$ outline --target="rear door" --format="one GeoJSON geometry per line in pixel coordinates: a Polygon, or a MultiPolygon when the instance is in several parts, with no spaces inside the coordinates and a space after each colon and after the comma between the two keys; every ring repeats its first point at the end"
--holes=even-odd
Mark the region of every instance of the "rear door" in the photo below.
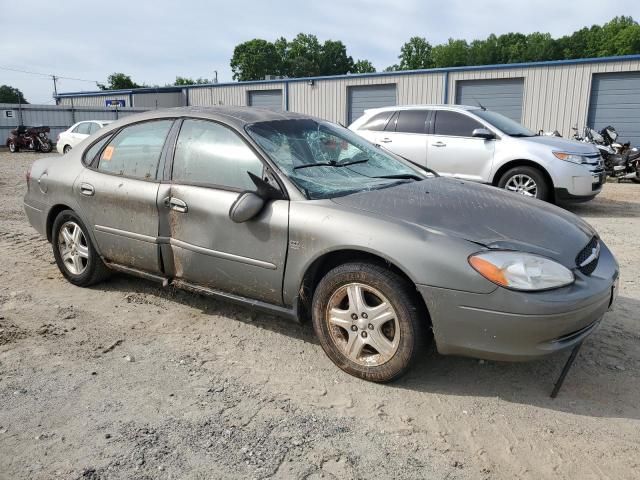
{"type": "Polygon", "coordinates": [[[260,177],[265,173],[262,161],[239,133],[225,125],[210,120],[184,119],[176,143],[171,174],[171,183],[166,197],[161,199],[161,236],[169,238],[169,246],[163,246],[163,257],[173,270],[168,274],[179,280],[208,287],[216,290],[277,304],[282,304],[282,283],[288,240],[289,201],[285,200],[269,201],[258,216],[244,223],[234,223],[229,217],[230,207],[242,191],[256,189],[247,172],[251,172],[260,177]]]}
{"type": "Polygon", "coordinates": [[[421,165],[426,165],[427,161],[427,125],[430,114],[430,110],[420,109],[414,110],[400,110],[396,114],[387,124],[385,130],[377,133],[375,142],[400,155],[421,165]]]}
{"type": "Polygon", "coordinates": [[[91,165],[84,169],[76,180],[73,187],[80,207],[82,218],[92,230],[99,250],[107,261],[155,273],[161,271],[158,241],[159,218],[157,204],[157,197],[159,185],[158,166],[165,142],[174,120],[164,119],[137,123],[126,127],[92,146],[85,155],[85,161],[91,165]]]}
{"type": "Polygon", "coordinates": [[[470,116],[459,112],[447,110],[436,110],[433,131],[428,135],[427,148],[427,166],[442,175],[482,182],[488,182],[492,165],[496,140],[471,137],[474,129],[486,127],[470,116]]]}

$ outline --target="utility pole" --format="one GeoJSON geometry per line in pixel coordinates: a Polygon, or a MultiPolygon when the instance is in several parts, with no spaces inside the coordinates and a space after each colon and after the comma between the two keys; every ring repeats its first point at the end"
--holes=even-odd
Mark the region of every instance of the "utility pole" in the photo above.
{"type": "Polygon", "coordinates": [[[213,83],[216,84],[218,83],[218,71],[216,70],[214,70],[214,79],[213,83]]]}
{"type": "Polygon", "coordinates": [[[57,83],[58,77],[54,75],[51,75],[52,81],[53,79],[54,91],[54,97],[57,98],[57,83]]]}

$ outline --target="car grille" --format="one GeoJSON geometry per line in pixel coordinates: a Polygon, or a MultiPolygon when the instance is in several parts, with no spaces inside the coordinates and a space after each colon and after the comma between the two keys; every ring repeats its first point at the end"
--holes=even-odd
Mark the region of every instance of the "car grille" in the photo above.
{"type": "Polygon", "coordinates": [[[589,243],[580,251],[575,260],[577,268],[585,275],[591,275],[596,268],[598,264],[600,250],[600,246],[597,237],[593,237],[589,243]]]}

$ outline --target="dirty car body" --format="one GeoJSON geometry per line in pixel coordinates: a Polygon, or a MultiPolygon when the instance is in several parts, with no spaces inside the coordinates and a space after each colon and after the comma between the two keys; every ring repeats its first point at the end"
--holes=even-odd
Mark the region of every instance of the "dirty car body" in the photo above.
{"type": "Polygon", "coordinates": [[[505,360],[527,360],[572,347],[593,331],[613,301],[619,268],[609,249],[586,222],[555,206],[483,185],[433,176],[336,125],[301,115],[244,108],[221,107],[168,109],[132,116],[107,126],[61,158],[36,160],[29,172],[25,208],[30,223],[52,242],[60,270],[73,284],[86,285],[85,276],[98,265],[205,294],[209,294],[301,320],[311,317],[322,346],[333,361],[347,372],[374,381],[389,381],[405,371],[419,349],[416,339],[431,329],[439,352],[505,360]],[[502,276],[492,255],[507,257],[502,276]],[[533,277],[539,287],[520,286],[533,277]]]}

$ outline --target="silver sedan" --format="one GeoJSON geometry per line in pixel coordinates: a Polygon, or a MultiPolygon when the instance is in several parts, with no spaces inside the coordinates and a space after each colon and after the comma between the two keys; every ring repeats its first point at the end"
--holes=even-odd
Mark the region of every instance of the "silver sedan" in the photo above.
{"type": "Polygon", "coordinates": [[[490,187],[441,177],[373,145],[343,127],[305,116],[251,108],[165,109],[129,117],[99,130],[63,157],[37,160],[29,170],[25,209],[31,224],[52,243],[54,256],[62,274],[74,285],[89,286],[104,279],[115,270],[304,321],[310,319],[324,351],[342,370],[370,381],[389,381],[404,373],[432,337],[440,353],[517,361],[536,358],[574,346],[593,332],[614,299],[619,267],[610,251],[588,224],[558,207],[490,187]]]}

